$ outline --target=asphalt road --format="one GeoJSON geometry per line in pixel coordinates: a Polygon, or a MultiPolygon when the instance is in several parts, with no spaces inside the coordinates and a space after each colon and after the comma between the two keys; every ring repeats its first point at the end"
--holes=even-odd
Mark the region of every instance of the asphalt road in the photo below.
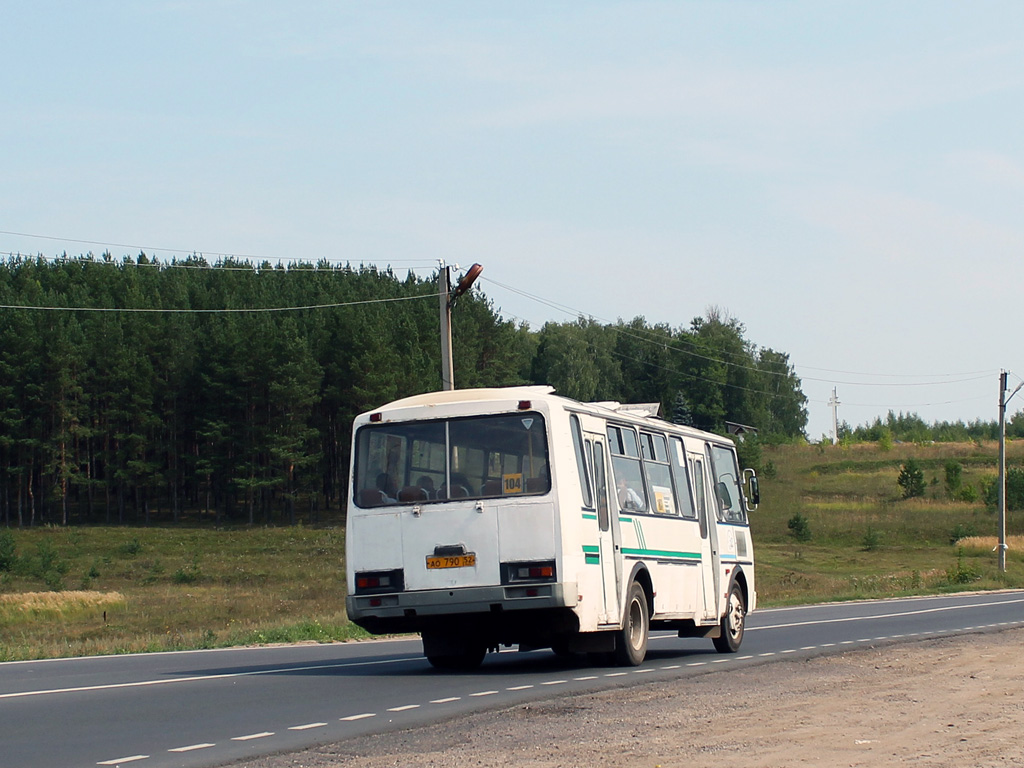
{"type": "Polygon", "coordinates": [[[217,766],[245,757],[289,751],[355,736],[412,727],[485,708],[504,707],[532,700],[657,680],[680,679],[707,671],[840,652],[859,647],[895,644],[923,638],[1024,626],[1024,591],[1002,592],[809,606],[759,611],[749,617],[744,643],[738,654],[718,655],[708,640],[681,639],[669,634],[653,635],[646,663],[639,668],[605,668],[564,661],[547,652],[490,654],[478,672],[459,674],[435,672],[421,655],[418,638],[332,645],[305,645],[10,663],[0,664],[0,767],[5,768],[115,765],[154,768],[169,766],[217,766]]]}

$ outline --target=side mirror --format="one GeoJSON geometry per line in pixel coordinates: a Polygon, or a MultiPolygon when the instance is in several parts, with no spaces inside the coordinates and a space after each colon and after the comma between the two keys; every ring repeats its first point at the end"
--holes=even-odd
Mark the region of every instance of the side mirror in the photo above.
{"type": "Polygon", "coordinates": [[[754,470],[750,468],[743,470],[744,482],[748,490],[747,501],[749,510],[756,509],[760,501],[758,479],[754,470]]]}

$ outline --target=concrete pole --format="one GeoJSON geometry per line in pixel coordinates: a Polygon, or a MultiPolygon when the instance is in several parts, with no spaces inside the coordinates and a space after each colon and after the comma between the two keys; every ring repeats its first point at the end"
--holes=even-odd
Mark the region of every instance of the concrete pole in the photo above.
{"type": "Polygon", "coordinates": [[[1000,374],[999,393],[999,445],[998,460],[999,464],[998,475],[998,514],[999,520],[998,565],[1000,573],[1006,573],[1006,489],[1005,466],[1005,394],[1007,386],[1007,373],[1003,370],[1000,374]]]}
{"type": "Polygon", "coordinates": [[[442,261],[439,265],[438,283],[440,316],[441,362],[441,387],[443,391],[454,390],[454,379],[452,353],[451,308],[449,296],[450,289],[449,267],[442,261]]]}

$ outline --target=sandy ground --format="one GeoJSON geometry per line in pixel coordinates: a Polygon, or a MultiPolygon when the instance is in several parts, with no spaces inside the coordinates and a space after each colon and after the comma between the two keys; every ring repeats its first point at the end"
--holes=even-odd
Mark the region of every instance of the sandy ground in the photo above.
{"type": "Polygon", "coordinates": [[[801,661],[779,662],[595,694],[566,697],[480,714],[424,728],[328,745],[311,751],[242,763],[248,768],[426,767],[485,766],[552,768],[564,766],[622,766],[656,768],[735,765],[750,768],[914,765],[983,768],[990,766],[1024,766],[1024,629],[875,648],[801,661]]]}

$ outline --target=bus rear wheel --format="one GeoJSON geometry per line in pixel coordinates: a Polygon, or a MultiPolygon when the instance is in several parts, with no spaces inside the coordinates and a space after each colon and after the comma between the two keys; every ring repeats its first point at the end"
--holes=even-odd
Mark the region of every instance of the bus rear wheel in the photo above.
{"type": "Polygon", "coordinates": [[[725,613],[721,620],[721,632],[719,637],[712,638],[716,650],[722,653],[734,653],[738,651],[744,635],[746,610],[745,600],[739,584],[734,582],[730,589],[725,613]]]}
{"type": "Polygon", "coordinates": [[[483,641],[475,638],[461,637],[446,632],[432,631],[425,631],[422,635],[424,654],[431,665],[436,669],[450,671],[466,671],[473,670],[480,666],[487,652],[487,646],[483,641]]]}
{"type": "Polygon", "coordinates": [[[476,648],[457,655],[427,655],[427,660],[435,669],[449,671],[471,671],[477,669],[481,664],[486,654],[486,648],[476,648]]]}
{"type": "Polygon", "coordinates": [[[629,590],[622,629],[617,632],[614,655],[615,661],[622,666],[639,666],[644,660],[647,651],[650,621],[647,599],[642,586],[634,581],[629,590]]]}

